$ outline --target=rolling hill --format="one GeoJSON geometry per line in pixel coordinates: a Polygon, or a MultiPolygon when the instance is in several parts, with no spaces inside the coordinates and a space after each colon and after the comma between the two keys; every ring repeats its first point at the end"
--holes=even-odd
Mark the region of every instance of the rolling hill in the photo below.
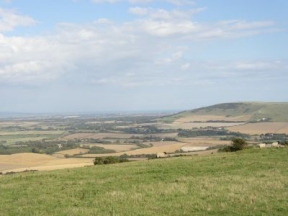
{"type": "Polygon", "coordinates": [[[287,195],[288,197],[287,182],[288,172],[287,168],[288,148],[274,149],[255,149],[244,150],[236,153],[225,153],[202,156],[192,156],[151,160],[109,165],[99,165],[81,168],[41,172],[29,172],[12,175],[0,175],[1,194],[0,199],[1,210],[0,215],[92,215],[184,215],[188,216],[195,215],[287,215],[288,210],[287,195]]]}
{"type": "Polygon", "coordinates": [[[184,121],[194,122],[198,121],[203,122],[216,121],[239,122],[288,122],[288,102],[239,102],[235,103],[226,103],[209,106],[182,112],[172,115],[164,117],[161,120],[165,122],[184,121]]]}

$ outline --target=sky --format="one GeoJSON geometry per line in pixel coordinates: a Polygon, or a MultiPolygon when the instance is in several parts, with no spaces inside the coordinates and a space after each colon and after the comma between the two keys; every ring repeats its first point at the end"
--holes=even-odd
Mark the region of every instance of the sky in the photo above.
{"type": "Polygon", "coordinates": [[[0,112],[47,113],[76,112],[186,110],[220,103],[246,101],[288,101],[288,0],[282,0],[212,0],[113,0],[0,0],[0,112]]]}

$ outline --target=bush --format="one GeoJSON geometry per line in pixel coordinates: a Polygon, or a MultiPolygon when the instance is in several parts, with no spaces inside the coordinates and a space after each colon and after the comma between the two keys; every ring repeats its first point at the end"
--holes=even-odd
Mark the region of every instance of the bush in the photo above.
{"type": "Polygon", "coordinates": [[[111,156],[107,156],[109,157],[96,157],[94,160],[94,165],[108,164],[121,163],[125,162],[129,162],[130,161],[126,158],[122,157],[111,156]]]}
{"type": "Polygon", "coordinates": [[[241,138],[232,138],[231,145],[232,143],[232,151],[237,151],[242,150],[246,145],[247,147],[247,142],[243,139],[241,138]]]}
{"type": "Polygon", "coordinates": [[[231,145],[230,146],[226,146],[222,148],[219,149],[220,152],[233,152],[241,150],[246,146],[247,146],[247,142],[244,139],[240,138],[232,138],[231,143],[231,145]]]}
{"type": "Polygon", "coordinates": [[[100,154],[111,153],[115,153],[116,151],[112,149],[107,149],[102,147],[96,146],[92,146],[94,147],[91,147],[88,153],[89,154],[100,154]]]}

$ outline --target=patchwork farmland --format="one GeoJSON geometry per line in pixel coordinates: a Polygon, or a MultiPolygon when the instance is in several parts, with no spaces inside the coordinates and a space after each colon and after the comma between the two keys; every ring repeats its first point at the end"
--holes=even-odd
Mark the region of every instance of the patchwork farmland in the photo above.
{"type": "Polygon", "coordinates": [[[273,142],[288,139],[285,134],[288,133],[288,123],[277,121],[281,112],[276,115],[272,113],[273,108],[278,111],[283,111],[283,117],[286,113],[285,104],[267,103],[232,103],[213,106],[180,113],[168,116],[149,116],[145,115],[117,117],[77,117],[29,119],[6,119],[0,122],[0,156],[1,171],[11,171],[19,169],[29,169],[33,167],[50,167],[49,169],[64,167],[68,164],[78,166],[84,165],[95,157],[118,156],[140,157],[144,159],[151,155],[164,152],[169,156],[186,153],[201,154],[205,152],[216,153],[218,148],[229,145],[232,137],[242,137],[247,140],[250,146],[255,145],[260,142],[273,142]],[[24,162],[25,154],[29,154],[35,158],[33,163],[24,162]],[[17,161],[15,157],[23,158],[17,161]],[[268,134],[275,134],[274,138],[268,134]],[[36,159],[39,158],[39,164],[36,159]]]}

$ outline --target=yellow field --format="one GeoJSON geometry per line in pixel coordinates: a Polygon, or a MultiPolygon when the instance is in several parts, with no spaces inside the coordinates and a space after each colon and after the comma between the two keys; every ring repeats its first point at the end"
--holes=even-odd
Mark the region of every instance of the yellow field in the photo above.
{"type": "Polygon", "coordinates": [[[178,138],[179,141],[187,143],[186,147],[187,146],[209,146],[209,147],[221,145],[229,145],[230,143],[230,141],[223,140],[219,140],[214,138],[178,138]]]}
{"type": "Polygon", "coordinates": [[[199,147],[203,146],[208,147],[219,145],[226,145],[230,144],[230,141],[221,141],[214,139],[204,138],[200,139],[188,138],[184,138],[179,140],[182,142],[171,142],[167,141],[161,142],[151,142],[154,146],[149,148],[144,148],[128,151],[115,153],[103,154],[88,154],[81,156],[84,157],[92,157],[107,156],[111,155],[113,156],[117,156],[121,155],[125,153],[129,155],[146,154],[154,154],[159,152],[163,152],[172,153],[176,151],[181,149],[181,147],[199,147]]]}
{"type": "Polygon", "coordinates": [[[254,134],[276,133],[288,133],[288,123],[286,122],[264,122],[262,123],[251,123],[243,125],[228,127],[227,129],[231,131],[244,133],[253,135],[254,134]]]}
{"type": "Polygon", "coordinates": [[[92,159],[75,158],[58,158],[48,155],[43,154],[25,153],[20,153],[22,154],[4,155],[0,155],[0,170],[1,172],[6,171],[11,171],[32,170],[48,170],[68,168],[84,166],[90,165],[94,164],[92,159]]]}
{"type": "Polygon", "coordinates": [[[126,145],[118,144],[85,144],[83,145],[87,145],[91,147],[95,146],[102,147],[106,149],[111,149],[116,151],[117,152],[130,151],[128,150],[139,148],[139,147],[134,144],[124,144],[126,145]]]}
{"type": "MultiPolygon", "coordinates": [[[[208,147],[211,146],[229,144],[229,141],[220,141],[215,139],[209,138],[203,138],[199,139],[195,138],[181,138],[179,142],[171,142],[167,141],[159,142],[151,142],[154,147],[131,150],[131,148],[138,147],[135,145],[114,145],[92,144],[102,147],[112,149],[118,151],[117,153],[103,154],[83,154],[82,157],[84,158],[64,158],[65,154],[71,155],[83,153],[87,153],[89,151],[87,149],[79,148],[70,150],[60,151],[55,154],[55,156],[47,155],[43,154],[25,153],[10,155],[0,155],[0,172],[12,171],[35,170],[50,170],[68,168],[79,167],[83,166],[92,165],[94,157],[105,156],[119,156],[125,153],[129,155],[146,154],[155,154],[159,152],[163,152],[172,153],[176,151],[181,149],[181,147],[193,147],[191,146],[199,147],[204,146],[208,147]]],[[[198,151],[197,154],[201,154],[198,151]]]]}
{"type": "Polygon", "coordinates": [[[54,153],[58,155],[59,155],[59,154],[64,156],[65,155],[71,155],[69,156],[79,154],[84,154],[88,152],[89,150],[90,149],[78,148],[74,148],[76,149],[65,150],[54,153]]]}
{"type": "Polygon", "coordinates": [[[129,151],[123,152],[114,153],[106,154],[88,154],[81,156],[84,157],[92,157],[109,156],[119,156],[125,153],[129,155],[148,154],[154,154],[160,152],[175,152],[175,151],[180,149],[181,147],[186,145],[186,143],[175,142],[171,142],[171,144],[169,145],[160,146],[156,146],[149,148],[143,148],[129,151]]]}

